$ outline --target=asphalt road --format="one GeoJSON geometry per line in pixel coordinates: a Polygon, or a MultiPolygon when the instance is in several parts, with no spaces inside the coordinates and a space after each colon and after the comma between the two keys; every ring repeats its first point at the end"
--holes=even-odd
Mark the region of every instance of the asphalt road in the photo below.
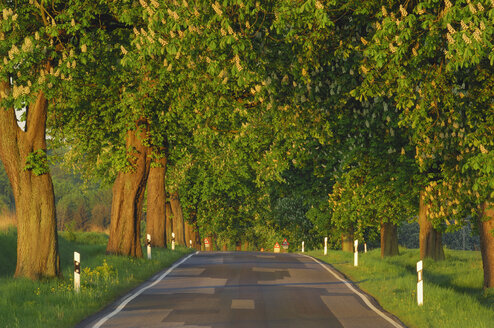
{"type": "Polygon", "coordinates": [[[303,328],[316,327],[403,327],[398,321],[380,308],[374,300],[346,282],[341,276],[336,277],[334,269],[307,256],[294,254],[255,253],[247,252],[197,253],[173,269],[161,280],[157,279],[132,292],[129,298],[116,303],[101,313],[83,322],[79,327],[210,327],[247,327],[251,328],[264,327],[299,327],[303,328]]]}

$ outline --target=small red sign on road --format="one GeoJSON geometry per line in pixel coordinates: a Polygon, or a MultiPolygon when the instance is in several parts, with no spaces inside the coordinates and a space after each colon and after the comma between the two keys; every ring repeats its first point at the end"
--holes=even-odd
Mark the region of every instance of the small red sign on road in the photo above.
{"type": "Polygon", "coordinates": [[[289,244],[287,240],[288,239],[284,239],[282,243],[283,246],[288,246],[289,244]]]}
{"type": "Polygon", "coordinates": [[[210,244],[210,242],[208,238],[205,238],[204,241],[205,246],[209,246],[210,244]]]}
{"type": "Polygon", "coordinates": [[[280,246],[278,242],[276,242],[276,244],[274,246],[274,252],[276,253],[280,253],[280,246]]]}

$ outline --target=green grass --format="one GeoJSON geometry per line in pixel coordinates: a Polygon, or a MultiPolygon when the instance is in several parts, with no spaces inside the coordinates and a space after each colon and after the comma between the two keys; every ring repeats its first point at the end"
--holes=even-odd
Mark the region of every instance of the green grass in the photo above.
{"type": "Polygon", "coordinates": [[[14,228],[7,231],[0,231],[0,327],[72,327],[90,314],[98,311],[124,293],[137,286],[157,272],[169,266],[183,256],[190,253],[189,249],[179,247],[174,251],[153,248],[153,260],[139,259],[127,257],[105,255],[107,236],[101,233],[75,233],[75,241],[74,234],[62,233],[59,238],[61,258],[63,273],[63,279],[59,279],[36,282],[25,279],[16,279],[12,278],[15,271],[16,259],[16,233],[14,228]],[[81,253],[81,292],[77,295],[73,290],[73,251],[81,253]]]}
{"type": "Polygon", "coordinates": [[[494,319],[494,291],[483,291],[482,287],[483,279],[482,265],[480,252],[446,250],[446,260],[438,262],[428,260],[424,260],[424,306],[418,307],[416,299],[416,289],[417,281],[416,264],[419,258],[419,250],[400,249],[400,255],[391,258],[381,259],[379,249],[373,250],[365,254],[359,252],[359,267],[353,267],[353,253],[347,253],[340,251],[328,251],[328,255],[324,256],[322,251],[312,251],[308,253],[332,265],[352,280],[362,289],[376,298],[383,308],[399,317],[409,327],[478,327],[493,327],[494,319]]]}

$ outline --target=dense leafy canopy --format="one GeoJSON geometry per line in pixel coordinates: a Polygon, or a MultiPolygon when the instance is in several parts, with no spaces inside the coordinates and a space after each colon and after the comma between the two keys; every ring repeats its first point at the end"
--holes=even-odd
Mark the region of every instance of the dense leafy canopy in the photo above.
{"type": "Polygon", "coordinates": [[[155,166],[160,158],[167,158],[167,191],[180,193],[187,220],[196,222],[202,236],[214,236],[219,243],[249,241],[265,247],[286,236],[295,245],[303,240],[315,247],[329,233],[335,241],[348,230],[367,242],[377,238],[382,223],[400,224],[417,216],[419,193],[424,192],[430,207],[429,218],[437,230],[454,230],[469,222],[467,218],[478,214],[479,205],[492,200],[494,192],[493,37],[494,2],[485,0],[351,1],[287,0],[161,1],[157,0],[91,1],[3,1],[0,42],[0,76],[12,78],[12,93],[2,96],[2,106],[24,107],[42,89],[51,103],[49,131],[55,147],[66,146],[65,162],[87,176],[113,182],[118,172],[133,171],[132,149],[126,149],[125,133],[136,128],[136,122],[143,119],[150,130],[144,143],[151,148],[155,166]]]}

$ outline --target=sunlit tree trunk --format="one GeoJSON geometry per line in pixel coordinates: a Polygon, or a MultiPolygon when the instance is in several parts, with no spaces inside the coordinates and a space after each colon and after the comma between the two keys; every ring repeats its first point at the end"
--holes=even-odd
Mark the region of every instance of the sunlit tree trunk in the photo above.
{"type": "Polygon", "coordinates": [[[418,219],[420,228],[419,236],[420,254],[421,259],[427,258],[431,258],[435,260],[441,260],[445,259],[444,251],[442,244],[442,234],[435,230],[428,218],[429,205],[425,203],[424,196],[424,192],[420,192],[419,215],[418,219]]]}
{"type": "Polygon", "coordinates": [[[173,227],[175,234],[175,240],[178,245],[186,245],[185,240],[185,230],[183,214],[182,209],[180,203],[178,192],[176,192],[171,195],[170,200],[171,207],[173,215],[173,227]]]}
{"type": "MultiPolygon", "coordinates": [[[[48,169],[48,164],[39,164],[46,159],[46,144],[45,133],[48,104],[43,94],[40,90],[35,102],[30,104],[27,110],[26,127],[24,132],[17,124],[14,108],[0,108],[0,155],[13,190],[16,205],[17,229],[17,262],[15,276],[36,279],[47,277],[56,277],[61,275],[58,247],[57,227],[53,185],[48,169]],[[37,154],[39,158],[35,160],[37,168],[26,170],[26,163],[29,155],[33,161],[33,154],[37,154]]],[[[8,93],[9,84],[5,82],[0,84],[1,92],[8,93]]]]}
{"type": "Polygon", "coordinates": [[[480,245],[481,249],[483,267],[484,275],[484,288],[494,288],[494,208],[492,208],[490,204],[484,203],[482,206],[481,220],[479,223],[480,245]]]}
{"type": "MultiPolygon", "coordinates": [[[[185,221],[185,231],[187,246],[188,247],[192,246],[192,248],[197,248],[198,244],[198,234],[195,222],[189,223],[186,219],[185,221]],[[191,246],[190,241],[192,241],[192,245],[191,246]]],[[[200,240],[199,243],[200,245],[200,240]]]]}
{"type": "Polygon", "coordinates": [[[353,252],[354,243],[353,234],[353,228],[345,233],[342,233],[341,238],[342,246],[342,250],[346,252],[353,252]]]}
{"type": "Polygon", "coordinates": [[[166,247],[166,195],[165,186],[166,164],[166,157],[164,157],[159,160],[159,167],[150,167],[149,177],[147,183],[147,218],[146,216],[147,223],[146,228],[147,232],[151,237],[151,242],[152,246],[162,247],[166,247]]]}
{"type": "Polygon", "coordinates": [[[171,234],[173,230],[173,216],[170,202],[168,200],[165,205],[165,221],[166,219],[165,226],[166,242],[169,247],[171,244],[172,239],[171,234]]]}
{"type": "Polygon", "coordinates": [[[147,137],[149,127],[146,120],[142,119],[137,122],[135,130],[128,131],[126,139],[127,148],[131,156],[130,162],[132,167],[131,170],[119,172],[113,187],[113,193],[111,214],[110,233],[107,249],[107,253],[138,257],[142,257],[142,249],[140,241],[140,223],[145,190],[150,168],[150,149],[144,143],[147,137]]]}
{"type": "Polygon", "coordinates": [[[381,222],[381,258],[398,255],[399,254],[398,243],[397,227],[395,224],[388,222],[381,222]]]}

